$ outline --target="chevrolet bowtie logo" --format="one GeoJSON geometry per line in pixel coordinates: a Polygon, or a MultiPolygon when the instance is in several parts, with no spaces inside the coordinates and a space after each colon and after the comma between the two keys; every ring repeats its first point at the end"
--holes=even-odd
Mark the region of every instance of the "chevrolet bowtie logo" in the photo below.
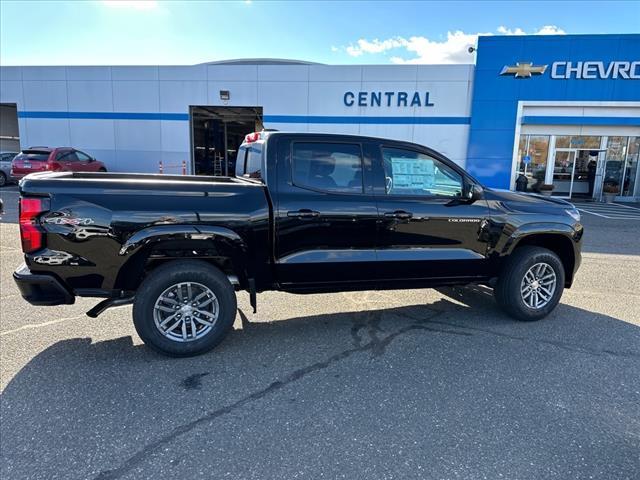
{"type": "Polygon", "coordinates": [[[547,70],[547,65],[534,65],[531,62],[527,63],[523,63],[517,62],[515,66],[504,66],[499,75],[515,75],[516,78],[528,78],[535,74],[542,74],[547,70]]]}

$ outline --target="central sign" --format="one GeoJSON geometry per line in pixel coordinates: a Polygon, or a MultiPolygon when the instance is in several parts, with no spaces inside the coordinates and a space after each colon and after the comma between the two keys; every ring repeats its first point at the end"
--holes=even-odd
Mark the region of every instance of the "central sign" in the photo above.
{"type": "Polygon", "coordinates": [[[429,92],[420,92],[416,91],[412,92],[398,91],[366,91],[354,92],[348,91],[344,93],[343,100],[345,106],[350,107],[354,106],[367,107],[380,107],[384,106],[391,107],[431,107],[435,104],[430,102],[430,96],[429,92]]]}

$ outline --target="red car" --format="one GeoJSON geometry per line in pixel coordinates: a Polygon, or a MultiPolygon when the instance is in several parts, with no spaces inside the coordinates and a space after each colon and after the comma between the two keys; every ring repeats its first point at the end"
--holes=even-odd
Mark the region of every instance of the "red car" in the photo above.
{"type": "Polygon", "coordinates": [[[12,160],[11,175],[16,181],[30,173],[45,171],[71,171],[94,172],[107,172],[106,168],[103,163],[80,151],[69,147],[58,147],[54,148],[44,147],[31,147],[24,150],[12,160]]]}

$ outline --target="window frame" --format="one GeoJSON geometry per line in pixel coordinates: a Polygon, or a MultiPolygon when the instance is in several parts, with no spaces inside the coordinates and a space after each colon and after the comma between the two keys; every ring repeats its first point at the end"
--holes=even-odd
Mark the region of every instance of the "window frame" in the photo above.
{"type": "Polygon", "coordinates": [[[73,150],[73,153],[75,153],[76,157],[77,158],[79,162],[86,162],[88,163],[92,161],[92,157],[85,153],[81,151],[77,150],[73,150]],[[80,155],[82,155],[87,158],[84,160],[83,160],[78,156],[80,155]]]}
{"type": "Polygon", "coordinates": [[[347,141],[337,140],[339,141],[317,140],[303,139],[305,140],[293,140],[290,142],[289,161],[289,172],[290,184],[294,187],[314,192],[335,195],[345,195],[360,196],[365,195],[366,190],[365,183],[365,165],[363,147],[361,142],[347,141]],[[361,167],[361,189],[359,192],[351,191],[339,191],[327,190],[306,185],[300,185],[294,181],[294,150],[295,144],[309,144],[311,143],[315,144],[338,145],[346,145],[357,146],[359,150],[359,155],[361,167]]]}
{"type": "Polygon", "coordinates": [[[477,181],[471,179],[467,172],[462,169],[452,161],[434,151],[401,145],[396,145],[385,143],[379,144],[380,165],[382,176],[382,193],[379,197],[392,199],[433,200],[448,200],[463,199],[464,195],[465,189],[469,183],[476,183],[480,185],[477,181]],[[461,179],[461,193],[459,197],[434,194],[426,195],[388,193],[386,187],[386,174],[384,158],[384,148],[388,149],[403,150],[427,156],[445,165],[459,175],[461,179]]]}

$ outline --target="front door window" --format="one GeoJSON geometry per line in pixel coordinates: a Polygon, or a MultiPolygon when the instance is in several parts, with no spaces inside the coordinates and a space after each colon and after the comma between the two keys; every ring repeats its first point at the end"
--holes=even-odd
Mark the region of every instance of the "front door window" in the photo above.
{"type": "Polygon", "coordinates": [[[434,197],[458,197],[462,195],[463,181],[460,174],[442,162],[425,154],[413,151],[393,148],[383,148],[383,161],[385,173],[385,190],[388,195],[400,195],[434,197]]]}

